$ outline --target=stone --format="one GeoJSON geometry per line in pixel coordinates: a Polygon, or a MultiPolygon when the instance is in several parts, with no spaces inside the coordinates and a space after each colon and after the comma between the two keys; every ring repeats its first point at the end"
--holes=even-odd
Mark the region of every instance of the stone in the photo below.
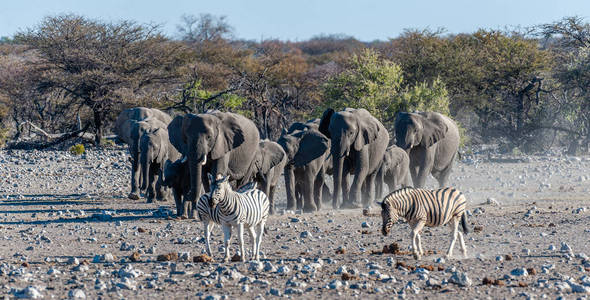
{"type": "Polygon", "coordinates": [[[281,275],[285,275],[289,274],[291,270],[290,269],[288,266],[282,266],[278,268],[276,272],[281,275]]]}
{"type": "Polygon", "coordinates": [[[30,286],[16,292],[14,295],[16,298],[33,299],[39,299],[44,297],[39,291],[36,287],[30,286]]]}
{"type": "Polygon", "coordinates": [[[487,199],[486,204],[494,206],[498,206],[501,204],[494,198],[490,197],[488,198],[487,199]]]}
{"type": "Polygon", "coordinates": [[[248,271],[262,271],[264,268],[264,266],[262,262],[257,261],[253,261],[249,263],[248,271]]]}
{"type": "Polygon", "coordinates": [[[364,228],[370,228],[370,225],[366,222],[362,222],[361,227],[364,228]]]}
{"type": "Polygon", "coordinates": [[[335,280],[331,281],[328,285],[328,287],[331,289],[338,289],[343,286],[343,285],[342,281],[338,280],[335,280]]]}
{"type": "Polygon", "coordinates": [[[516,268],[511,271],[510,274],[514,276],[528,276],[528,272],[527,269],[523,268],[516,268]]]}
{"type": "Polygon", "coordinates": [[[105,253],[107,254],[99,255],[95,255],[93,259],[93,263],[111,263],[115,261],[115,257],[110,253],[105,253]]]}
{"type": "Polygon", "coordinates": [[[300,238],[304,239],[307,238],[312,238],[312,234],[308,231],[305,231],[300,233],[300,238]]]}
{"type": "Polygon", "coordinates": [[[455,271],[457,272],[453,272],[451,276],[447,281],[458,285],[464,287],[469,287],[473,284],[472,283],[471,279],[465,274],[467,273],[455,271]]]}
{"type": "Polygon", "coordinates": [[[75,299],[86,299],[86,296],[83,290],[79,289],[73,289],[75,290],[70,290],[68,293],[68,298],[75,299]]]}

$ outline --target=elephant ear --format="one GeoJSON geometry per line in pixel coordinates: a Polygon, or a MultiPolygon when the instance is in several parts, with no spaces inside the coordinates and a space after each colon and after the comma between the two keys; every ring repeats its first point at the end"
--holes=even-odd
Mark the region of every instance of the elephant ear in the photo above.
{"type": "Polygon", "coordinates": [[[264,142],[260,143],[261,161],[259,169],[263,174],[267,174],[271,169],[279,164],[285,159],[286,155],[281,146],[272,142],[264,142]]]}
{"type": "Polygon", "coordinates": [[[182,116],[176,116],[170,123],[167,127],[168,131],[169,141],[177,151],[183,155],[187,155],[188,153],[186,144],[183,138],[182,125],[184,117],[182,116]]]}
{"type": "Polygon", "coordinates": [[[328,138],[330,139],[331,137],[329,130],[329,126],[330,124],[331,118],[335,112],[332,108],[327,108],[329,109],[325,110],[320,120],[319,128],[318,130],[328,138]]]}
{"type": "Polygon", "coordinates": [[[300,167],[305,165],[325,154],[330,147],[330,143],[328,139],[321,133],[317,131],[313,130],[309,130],[304,133],[302,138],[300,142],[299,148],[297,152],[294,157],[293,162],[295,167],[300,167]]]}
{"type": "Polygon", "coordinates": [[[216,113],[215,116],[221,121],[217,124],[218,134],[215,144],[211,152],[211,160],[218,160],[228,152],[240,146],[245,141],[244,134],[240,121],[236,116],[230,113],[216,113]]]}
{"type": "Polygon", "coordinates": [[[357,120],[358,128],[358,134],[354,142],[354,147],[356,151],[360,151],[365,145],[372,143],[377,139],[380,130],[379,121],[375,118],[367,111],[364,109],[359,109],[355,111],[355,116],[357,120]]]}
{"type": "Polygon", "coordinates": [[[433,145],[440,140],[444,138],[448,130],[448,126],[445,124],[444,120],[440,115],[431,113],[426,113],[421,115],[423,131],[422,139],[420,145],[425,147],[429,147],[433,145]]]}

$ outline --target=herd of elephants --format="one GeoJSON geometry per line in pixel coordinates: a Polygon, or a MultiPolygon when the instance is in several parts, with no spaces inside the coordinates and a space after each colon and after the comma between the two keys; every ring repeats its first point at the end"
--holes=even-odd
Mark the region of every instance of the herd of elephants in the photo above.
{"type": "Polygon", "coordinates": [[[143,192],[148,202],[166,200],[170,190],[175,198],[178,217],[194,217],[195,202],[203,192],[209,190],[208,174],[228,175],[234,188],[254,181],[270,200],[270,214],[275,213],[274,191],[281,174],[284,174],[288,210],[302,209],[305,213],[320,210],[323,201],[332,198],[332,208],[353,208],[370,207],[372,201],[382,196],[385,183],[391,192],[399,186],[423,187],[428,175],[432,174],[443,187],[447,182],[459,144],[459,132],[454,120],[436,112],[398,113],[395,122],[395,142],[390,142],[390,136],[383,124],[366,110],[348,108],[338,112],[328,108],[321,118],[292,124],[288,129],[283,129],[278,141],[261,140],[255,123],[240,114],[217,111],[208,111],[204,113],[180,115],[173,118],[164,112],[153,108],[137,107],[124,110],[117,118],[115,128],[116,134],[129,145],[132,165],[130,198],[137,200],[143,192]],[[333,190],[326,187],[325,176],[333,175],[333,190]]]}

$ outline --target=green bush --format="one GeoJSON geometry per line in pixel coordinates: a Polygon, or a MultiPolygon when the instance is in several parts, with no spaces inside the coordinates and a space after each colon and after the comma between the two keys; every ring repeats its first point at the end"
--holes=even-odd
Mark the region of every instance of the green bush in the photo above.
{"type": "Polygon", "coordinates": [[[76,144],[76,145],[71,146],[69,150],[71,154],[76,155],[81,155],[85,153],[85,149],[84,145],[80,144],[76,144]]]}

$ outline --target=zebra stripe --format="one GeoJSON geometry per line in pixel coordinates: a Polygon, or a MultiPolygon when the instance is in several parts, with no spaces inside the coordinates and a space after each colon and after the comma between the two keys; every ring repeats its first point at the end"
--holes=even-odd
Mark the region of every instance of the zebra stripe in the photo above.
{"type": "Polygon", "coordinates": [[[412,246],[414,251],[414,255],[418,260],[424,252],[421,245],[420,230],[425,226],[433,227],[447,224],[451,224],[452,236],[451,243],[447,255],[449,258],[452,254],[452,250],[457,237],[460,237],[461,247],[465,256],[466,250],[462,233],[457,230],[460,221],[464,234],[468,233],[465,213],[466,207],[466,198],[460,191],[454,188],[446,188],[435,190],[416,189],[407,187],[395,191],[386,196],[381,204],[382,210],[383,225],[382,230],[383,235],[387,235],[394,223],[399,218],[403,218],[411,225],[412,231],[412,246]]]}
{"type": "Polygon", "coordinates": [[[454,216],[460,216],[465,212],[466,204],[466,200],[462,192],[454,188],[445,188],[437,190],[416,189],[407,187],[395,191],[386,196],[384,200],[389,206],[397,211],[399,216],[404,218],[409,222],[424,218],[427,226],[433,227],[447,224],[454,216]]]}
{"type": "Polygon", "coordinates": [[[268,197],[264,192],[255,189],[251,189],[241,192],[233,191],[228,181],[228,177],[219,177],[215,179],[208,173],[211,183],[211,192],[209,202],[211,218],[218,221],[222,226],[224,233],[225,254],[224,260],[229,262],[229,244],[231,237],[231,227],[237,227],[240,246],[241,260],[245,261],[245,255],[243,235],[244,225],[248,229],[253,241],[252,255],[255,260],[259,260],[260,246],[265,224],[268,217],[270,204],[268,197]]]}

